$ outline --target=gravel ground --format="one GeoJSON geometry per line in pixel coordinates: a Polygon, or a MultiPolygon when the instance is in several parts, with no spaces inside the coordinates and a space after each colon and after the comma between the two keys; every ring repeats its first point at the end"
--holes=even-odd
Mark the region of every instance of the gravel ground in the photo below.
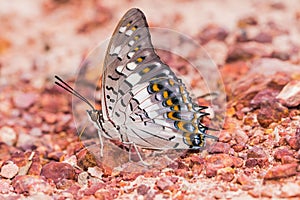
{"type": "MultiPolygon", "coordinates": [[[[297,0],[282,1],[268,0],[264,1],[252,0],[241,1],[233,0],[218,1],[202,0],[151,1],[65,0],[14,0],[0,2],[0,137],[0,199],[178,199],[300,199],[300,193],[300,5],[297,0]],[[202,45],[217,66],[222,79],[226,93],[226,111],[223,125],[218,133],[219,141],[208,145],[206,152],[186,152],[162,169],[145,170],[131,163],[124,164],[123,169],[134,168],[135,172],[119,171],[105,165],[110,159],[104,161],[96,158],[90,152],[99,151],[93,140],[81,141],[78,136],[72,112],[72,99],[66,92],[54,85],[54,75],[59,74],[73,86],[80,64],[95,46],[110,37],[116,25],[124,13],[131,7],[138,7],[144,12],[151,27],[163,27],[183,33],[202,45]],[[89,151],[84,147],[91,143],[89,151]]],[[[174,57],[167,57],[169,62],[184,73],[188,73],[186,65],[174,57]]],[[[191,77],[191,85],[196,88],[195,78],[191,77]]],[[[208,102],[200,98],[201,105],[208,102]]],[[[126,155],[119,160],[127,160],[126,155]]]]}

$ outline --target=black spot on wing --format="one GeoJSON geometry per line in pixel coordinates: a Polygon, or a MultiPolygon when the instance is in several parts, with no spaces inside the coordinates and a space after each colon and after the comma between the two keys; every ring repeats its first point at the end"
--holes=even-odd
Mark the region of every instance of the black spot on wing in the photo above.
{"type": "Polygon", "coordinates": [[[110,79],[115,81],[119,80],[119,77],[113,77],[110,75],[108,75],[108,79],[109,77],[110,79]]]}

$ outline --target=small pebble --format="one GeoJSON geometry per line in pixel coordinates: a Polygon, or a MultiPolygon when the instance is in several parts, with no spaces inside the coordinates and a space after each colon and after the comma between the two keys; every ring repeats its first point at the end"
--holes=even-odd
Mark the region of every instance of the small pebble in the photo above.
{"type": "Polygon", "coordinates": [[[4,177],[5,178],[10,179],[17,175],[18,171],[19,171],[19,167],[15,164],[12,162],[8,162],[7,164],[3,165],[1,169],[0,176],[4,177]]]}
{"type": "Polygon", "coordinates": [[[146,195],[148,192],[150,188],[150,187],[144,184],[140,184],[142,185],[139,185],[137,189],[137,193],[140,195],[146,195]]]}
{"type": "Polygon", "coordinates": [[[291,164],[287,164],[275,166],[270,169],[269,169],[264,178],[267,179],[273,179],[284,178],[292,176],[296,174],[297,172],[297,168],[298,164],[297,163],[293,163],[291,164]]]}
{"type": "Polygon", "coordinates": [[[42,135],[42,130],[40,128],[36,127],[35,127],[31,129],[29,133],[30,135],[35,136],[37,137],[42,135]]]}
{"type": "Polygon", "coordinates": [[[286,61],[290,59],[290,56],[287,52],[275,51],[273,53],[272,51],[271,57],[273,58],[277,58],[281,60],[286,61]]]}
{"type": "Polygon", "coordinates": [[[79,173],[77,179],[78,184],[82,186],[87,185],[88,181],[89,174],[88,173],[84,171],[84,172],[79,173]]]}
{"type": "Polygon", "coordinates": [[[288,107],[295,107],[299,105],[300,105],[300,81],[298,80],[292,80],[294,81],[290,81],[280,92],[277,96],[276,98],[280,100],[282,103],[284,105],[288,107]]]}
{"type": "Polygon", "coordinates": [[[70,164],[58,162],[51,162],[43,166],[41,173],[41,175],[49,179],[51,179],[56,183],[63,179],[74,179],[75,177],[75,173],[74,169],[70,164]]]}
{"type": "Polygon", "coordinates": [[[52,185],[51,185],[47,182],[41,177],[28,175],[20,175],[13,179],[12,184],[16,193],[23,194],[28,194],[32,195],[37,193],[52,194],[54,189],[52,185]]]}
{"type": "Polygon", "coordinates": [[[239,144],[246,144],[249,138],[247,134],[242,130],[240,129],[236,129],[234,132],[234,137],[238,145],[239,144]]]}
{"type": "Polygon", "coordinates": [[[254,147],[250,149],[249,149],[247,154],[247,158],[266,158],[267,156],[267,155],[263,149],[259,147],[254,147]]]}
{"type": "Polygon", "coordinates": [[[251,39],[254,41],[261,43],[271,43],[273,38],[271,37],[273,36],[265,32],[261,32],[259,33],[253,38],[251,39]]]}
{"type": "Polygon", "coordinates": [[[100,179],[102,178],[103,174],[102,170],[98,167],[96,166],[94,167],[90,167],[88,168],[88,172],[91,176],[96,177],[100,179]]]}
{"type": "Polygon", "coordinates": [[[18,93],[14,96],[13,101],[16,107],[23,109],[29,108],[32,105],[36,102],[38,98],[38,94],[36,93],[25,93],[19,92],[21,93],[18,93]]]}
{"type": "Polygon", "coordinates": [[[227,131],[222,130],[220,133],[219,137],[219,141],[221,142],[225,142],[225,143],[229,142],[232,138],[230,133],[227,131]]]}
{"type": "Polygon", "coordinates": [[[225,154],[229,153],[230,147],[231,146],[227,143],[219,142],[217,142],[213,144],[209,147],[208,152],[212,154],[217,153],[227,153],[225,154]]]}
{"type": "Polygon", "coordinates": [[[228,52],[226,61],[229,62],[231,62],[243,60],[248,60],[254,57],[254,56],[263,57],[270,57],[271,53],[272,53],[272,49],[267,47],[266,45],[256,42],[247,42],[243,43],[239,43],[232,46],[230,48],[228,52]]]}
{"type": "Polygon", "coordinates": [[[233,168],[229,167],[224,167],[226,168],[222,168],[218,170],[217,169],[217,174],[220,179],[224,181],[229,182],[233,180],[235,176],[234,177],[235,170],[233,168]]]}
{"type": "Polygon", "coordinates": [[[156,183],[157,187],[161,190],[163,191],[168,189],[172,186],[173,186],[174,183],[171,181],[170,177],[162,177],[164,178],[160,178],[156,183]]]}
{"type": "Polygon", "coordinates": [[[13,191],[13,187],[11,185],[11,180],[7,179],[0,179],[0,194],[9,194],[9,192],[13,191]]]}
{"type": "Polygon", "coordinates": [[[244,174],[242,174],[238,176],[237,181],[239,183],[242,185],[246,185],[250,186],[252,185],[253,187],[254,183],[253,180],[248,176],[244,174]]]}
{"type": "Polygon", "coordinates": [[[201,41],[201,43],[206,43],[211,40],[215,39],[216,40],[225,40],[228,34],[228,31],[224,28],[218,25],[214,24],[209,24],[199,33],[199,37],[201,41]]]}
{"type": "Polygon", "coordinates": [[[5,143],[10,146],[11,146],[16,143],[17,137],[17,135],[14,129],[10,127],[6,126],[2,126],[4,127],[0,128],[0,141],[5,143]]]}
{"type": "Polygon", "coordinates": [[[280,160],[285,156],[292,156],[293,154],[290,150],[286,149],[278,149],[276,152],[275,150],[274,157],[276,160],[280,160]]]}
{"type": "Polygon", "coordinates": [[[257,119],[260,125],[264,128],[268,128],[270,124],[274,122],[274,123],[278,122],[283,118],[288,116],[289,112],[288,108],[285,107],[280,104],[281,103],[276,102],[272,101],[274,102],[268,102],[263,105],[258,111],[257,119]]]}

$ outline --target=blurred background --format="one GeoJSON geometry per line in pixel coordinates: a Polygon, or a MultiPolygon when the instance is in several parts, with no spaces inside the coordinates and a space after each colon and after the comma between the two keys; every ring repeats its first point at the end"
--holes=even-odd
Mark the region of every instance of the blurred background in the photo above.
{"type": "MultiPolygon", "coordinates": [[[[277,199],[300,196],[299,172],[300,146],[299,124],[300,86],[300,5],[299,0],[281,1],[277,0],[150,0],[10,0],[0,0],[0,177],[0,195],[12,193],[13,198],[35,194],[37,190],[45,192],[45,196],[56,195],[57,199],[71,198],[80,199],[83,195],[111,199],[121,196],[137,197],[147,195],[145,199],[163,198],[194,199],[200,195],[208,199],[247,199],[264,197],[277,199]],[[85,149],[76,132],[71,105],[71,97],[54,85],[54,75],[60,75],[73,86],[80,65],[84,59],[97,45],[110,38],[117,24],[126,11],[133,7],[140,8],[145,14],[150,26],[170,29],[186,35],[201,44],[217,66],[222,78],[217,84],[225,87],[226,97],[219,103],[225,107],[226,115],[224,125],[219,132],[219,141],[210,146],[204,155],[197,152],[190,152],[160,172],[146,175],[118,174],[96,162],[85,149]],[[45,178],[55,180],[56,187],[45,178]],[[141,183],[146,182],[150,187],[141,183]]],[[[170,61],[180,70],[185,73],[185,64],[173,56],[170,61]]],[[[197,87],[197,80],[193,79],[190,84],[197,87]]],[[[205,101],[198,100],[199,104],[204,105],[205,101]]],[[[127,158],[122,157],[126,163],[127,158]]]]}
{"type": "MultiPolygon", "coordinates": [[[[53,77],[54,73],[74,76],[79,65],[87,53],[104,40],[110,37],[118,21],[129,8],[138,7],[145,13],[150,26],[174,29],[196,39],[201,43],[201,31],[210,24],[216,27],[205,30],[208,37],[215,34],[223,34],[232,33],[240,28],[248,23],[255,23],[270,29],[271,23],[279,29],[287,26],[291,35],[300,27],[288,26],[298,17],[300,4],[297,0],[291,0],[284,2],[273,0],[262,1],[256,0],[247,0],[243,1],[235,0],[214,1],[208,0],[168,0],[164,1],[156,0],[149,1],[127,0],[118,1],[102,0],[30,0],[26,1],[16,0],[0,1],[0,66],[1,84],[6,84],[15,81],[7,75],[16,74],[20,77],[38,79],[41,84],[46,77],[53,77]],[[38,71],[38,75],[33,76],[32,71],[38,71]]],[[[231,37],[226,42],[206,44],[207,50],[218,65],[224,64],[231,37]]],[[[277,48],[283,48],[282,44],[277,48]]],[[[253,30],[255,35],[258,31],[253,30]]]]}

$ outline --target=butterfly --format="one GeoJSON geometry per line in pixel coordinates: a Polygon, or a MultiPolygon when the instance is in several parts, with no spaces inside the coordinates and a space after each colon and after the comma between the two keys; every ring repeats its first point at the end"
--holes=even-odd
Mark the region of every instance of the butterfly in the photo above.
{"type": "Polygon", "coordinates": [[[91,109],[86,111],[90,120],[97,129],[100,142],[100,156],[103,156],[103,142],[102,137],[120,141],[124,144],[133,146],[138,154],[139,158],[143,162],[141,155],[139,154],[138,147],[148,149],[158,150],[169,149],[200,149],[204,147],[206,138],[210,138],[217,141],[219,139],[215,136],[207,134],[208,127],[201,123],[201,119],[209,113],[203,111],[208,107],[198,105],[194,103],[181,79],[178,78],[168,65],[162,62],[160,58],[156,53],[152,44],[149,29],[145,16],[142,11],[136,8],[131,8],[123,17],[117,26],[109,43],[104,62],[104,68],[102,77],[101,100],[101,109],[97,110],[88,100],[76,91],[60,78],[55,76],[57,80],[55,83],[88,104],[91,109]]]}

